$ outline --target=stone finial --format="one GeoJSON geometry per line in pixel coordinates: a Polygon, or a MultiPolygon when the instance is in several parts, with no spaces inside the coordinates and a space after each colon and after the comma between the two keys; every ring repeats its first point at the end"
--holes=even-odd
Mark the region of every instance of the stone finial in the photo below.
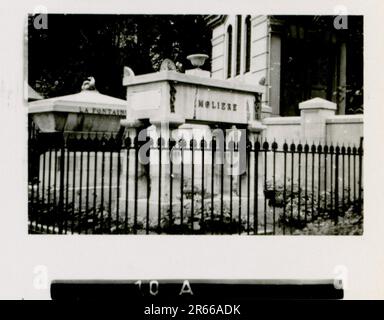
{"type": "Polygon", "coordinates": [[[188,56],[187,57],[187,58],[195,68],[196,69],[190,69],[185,71],[185,74],[195,76],[210,78],[211,75],[209,71],[203,70],[199,67],[202,67],[207,59],[209,58],[209,56],[205,54],[193,54],[188,56]]]}
{"type": "Polygon", "coordinates": [[[81,89],[82,91],[87,90],[96,90],[95,85],[95,78],[93,77],[88,77],[87,80],[84,81],[81,87],[81,89]]]}
{"type": "Polygon", "coordinates": [[[188,55],[187,58],[191,63],[194,67],[198,68],[198,69],[203,66],[206,60],[209,56],[205,54],[190,54],[192,55],[188,55]]]}
{"type": "Polygon", "coordinates": [[[127,66],[124,66],[123,73],[123,86],[126,85],[134,78],[135,74],[131,68],[127,66]]]}
{"type": "Polygon", "coordinates": [[[300,110],[317,109],[336,110],[337,106],[336,107],[336,103],[317,97],[314,98],[300,103],[299,104],[299,108],[300,110]]]}
{"type": "Polygon", "coordinates": [[[130,67],[124,66],[124,77],[131,77],[135,76],[134,72],[133,71],[130,67]]]}
{"type": "Polygon", "coordinates": [[[160,66],[160,71],[177,71],[176,64],[170,59],[167,58],[163,60],[160,66]]]}

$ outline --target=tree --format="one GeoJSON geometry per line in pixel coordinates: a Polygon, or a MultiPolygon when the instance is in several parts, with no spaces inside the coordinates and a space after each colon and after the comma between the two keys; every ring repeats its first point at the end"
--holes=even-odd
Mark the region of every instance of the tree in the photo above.
{"type": "Polygon", "coordinates": [[[178,63],[182,71],[189,66],[186,57],[189,53],[211,53],[211,32],[205,23],[205,17],[201,15],[104,15],[48,14],[48,29],[35,29],[33,25],[34,16],[29,16],[28,31],[28,81],[31,86],[46,97],[51,97],[79,92],[82,82],[89,76],[94,76],[96,80],[96,87],[102,93],[122,98],[126,97],[122,83],[123,66],[130,66],[137,75],[157,71],[163,58],[169,58],[178,63]]]}

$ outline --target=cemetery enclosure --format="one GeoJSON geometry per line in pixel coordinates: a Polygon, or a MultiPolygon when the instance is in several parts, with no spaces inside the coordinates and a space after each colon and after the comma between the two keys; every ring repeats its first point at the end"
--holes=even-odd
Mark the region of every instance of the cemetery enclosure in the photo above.
{"type": "Polygon", "coordinates": [[[227,141],[222,144],[215,139],[168,141],[162,139],[142,141],[109,134],[51,134],[37,133],[29,137],[29,233],[87,234],[288,234],[321,216],[328,216],[335,224],[350,206],[354,205],[361,209],[363,197],[362,172],[363,152],[362,145],[349,147],[332,145],[283,144],[278,146],[276,142],[246,140],[245,152],[241,152],[239,142],[227,141]],[[150,147],[147,151],[143,146],[149,143],[150,147]]]}

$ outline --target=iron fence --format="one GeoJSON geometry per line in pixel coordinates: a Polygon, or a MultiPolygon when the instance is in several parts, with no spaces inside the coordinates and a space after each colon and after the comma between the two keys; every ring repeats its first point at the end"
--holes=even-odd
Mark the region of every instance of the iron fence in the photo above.
{"type": "Polygon", "coordinates": [[[362,139],[359,146],[337,146],[285,143],[280,146],[275,142],[247,140],[245,152],[241,152],[238,142],[228,141],[220,149],[216,140],[182,140],[178,141],[161,139],[141,141],[116,134],[88,134],[68,133],[64,134],[34,134],[29,136],[29,232],[49,234],[261,234],[292,234],[321,219],[328,219],[336,225],[351,207],[362,217],[363,189],[363,175],[362,166],[363,156],[362,139]],[[242,158],[245,164],[244,171],[235,166],[242,158]]]}

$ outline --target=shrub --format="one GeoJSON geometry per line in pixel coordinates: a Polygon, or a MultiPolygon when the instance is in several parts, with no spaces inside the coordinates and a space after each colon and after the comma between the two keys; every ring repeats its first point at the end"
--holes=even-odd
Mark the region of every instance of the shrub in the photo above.
{"type": "Polygon", "coordinates": [[[240,233],[245,230],[245,221],[239,222],[238,217],[232,216],[228,204],[224,202],[223,205],[223,211],[221,214],[221,204],[215,199],[213,205],[213,209],[212,211],[211,194],[208,192],[204,191],[204,206],[202,211],[202,202],[201,191],[199,188],[195,188],[193,193],[194,195],[194,201],[193,216],[191,203],[192,193],[189,189],[184,194],[185,201],[183,205],[183,221],[181,221],[180,210],[175,211],[170,219],[170,208],[167,209],[167,214],[162,217],[162,225],[161,232],[173,234],[203,234],[207,233],[220,234],[229,234],[240,233]]]}
{"type": "MultiPolygon", "coordinates": [[[[331,203],[331,191],[322,191],[318,195],[318,189],[308,190],[306,193],[304,188],[299,188],[298,184],[293,184],[293,189],[289,178],[284,193],[284,185],[277,182],[274,189],[271,181],[267,182],[267,188],[264,192],[265,196],[268,200],[268,205],[275,208],[279,208],[279,212],[278,223],[280,227],[287,227],[299,232],[311,225],[310,232],[316,232],[311,222],[324,225],[334,225],[336,220],[336,214],[340,217],[338,225],[345,223],[348,225],[350,221],[343,218],[345,212],[353,211],[356,217],[363,214],[354,211],[360,208],[356,202],[343,203],[339,202],[336,208],[333,200],[331,203]]],[[[343,227],[339,226],[339,231],[344,235],[343,227]]],[[[345,189],[344,193],[348,194],[349,190],[345,189]]],[[[323,231],[326,231],[327,227],[322,227],[323,231]]],[[[330,226],[327,232],[332,232],[330,226]]]]}
{"type": "Polygon", "coordinates": [[[312,222],[308,223],[302,230],[298,229],[293,233],[296,235],[363,235],[363,211],[359,203],[353,203],[345,213],[340,216],[336,224],[335,220],[328,217],[319,217],[312,222]]]}

